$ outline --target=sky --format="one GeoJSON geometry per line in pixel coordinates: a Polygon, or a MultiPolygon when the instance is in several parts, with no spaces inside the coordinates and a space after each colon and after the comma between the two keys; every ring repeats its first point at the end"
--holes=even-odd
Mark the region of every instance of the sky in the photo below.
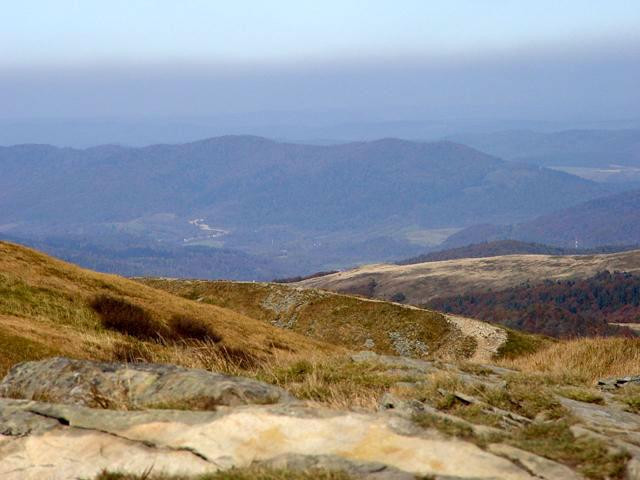
{"type": "Polygon", "coordinates": [[[0,39],[0,119],[135,117],[163,118],[246,114],[269,111],[335,112],[334,121],[367,118],[379,120],[456,118],[461,117],[557,119],[617,119],[635,115],[640,103],[637,85],[640,74],[640,2],[636,0],[501,0],[341,0],[233,0],[24,0],[2,3],[0,39]]]}
{"type": "Polygon", "coordinates": [[[2,63],[8,66],[83,65],[106,62],[133,62],[258,63],[350,60],[354,58],[381,58],[393,56],[452,55],[472,56],[517,48],[565,47],[606,40],[639,38],[640,4],[635,0],[530,0],[461,0],[443,1],[415,0],[269,0],[179,0],[22,0],[18,2],[5,2],[2,9],[3,25],[1,32],[2,63]]]}

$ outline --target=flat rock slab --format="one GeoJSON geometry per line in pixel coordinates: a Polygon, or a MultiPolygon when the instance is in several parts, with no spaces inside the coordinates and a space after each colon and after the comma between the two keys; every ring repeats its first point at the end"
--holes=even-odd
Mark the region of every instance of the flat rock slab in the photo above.
{"type": "Polygon", "coordinates": [[[624,432],[635,432],[640,431],[640,416],[632,413],[623,411],[617,408],[589,403],[581,402],[561,397],[557,397],[561,404],[582,421],[585,425],[599,429],[612,429],[624,432]]]}
{"type": "Polygon", "coordinates": [[[519,463],[539,478],[547,480],[555,480],[559,479],[566,480],[583,480],[583,477],[566,466],[542,457],[536,455],[530,452],[505,444],[491,444],[487,447],[489,451],[503,456],[519,463]]]}
{"type": "Polygon", "coordinates": [[[104,363],[56,357],[45,360],[21,363],[14,366],[0,384],[0,397],[47,401],[51,403],[61,403],[100,408],[121,409],[131,409],[153,407],[202,410],[209,410],[221,405],[268,404],[292,401],[292,397],[283,389],[261,382],[241,377],[234,377],[198,369],[188,369],[170,365],[144,364],[104,363]]]}
{"type": "Polygon", "coordinates": [[[152,464],[154,473],[189,474],[275,462],[290,468],[300,463],[323,466],[349,464],[346,470],[356,473],[362,478],[385,480],[404,480],[405,474],[433,476],[437,478],[532,480],[534,476],[508,459],[483,450],[471,443],[418,429],[409,422],[396,416],[374,415],[334,411],[293,404],[265,406],[220,407],[216,412],[149,411],[114,411],[27,401],[0,399],[0,411],[5,422],[12,422],[12,428],[23,431],[23,436],[2,435],[0,442],[0,478],[8,480],[68,480],[84,476],[90,478],[105,467],[140,474],[152,464]],[[33,416],[40,417],[44,423],[39,428],[33,416]]]}

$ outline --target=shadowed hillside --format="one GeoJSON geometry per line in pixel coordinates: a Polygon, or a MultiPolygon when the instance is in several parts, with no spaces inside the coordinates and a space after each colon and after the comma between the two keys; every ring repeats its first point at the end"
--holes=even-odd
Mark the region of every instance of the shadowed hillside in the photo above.
{"type": "Polygon", "coordinates": [[[626,192],[586,202],[542,216],[527,222],[511,225],[478,225],[467,228],[450,236],[443,245],[453,247],[508,238],[531,242],[537,242],[569,248],[574,247],[576,242],[583,248],[592,248],[601,245],[636,245],[640,239],[640,189],[626,192]]]}

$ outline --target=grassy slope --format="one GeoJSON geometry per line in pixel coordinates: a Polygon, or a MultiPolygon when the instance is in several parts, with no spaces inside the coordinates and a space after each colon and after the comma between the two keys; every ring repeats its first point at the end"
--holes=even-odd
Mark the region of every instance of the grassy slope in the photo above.
{"type": "Polygon", "coordinates": [[[381,264],[364,266],[348,271],[306,280],[299,284],[308,287],[320,288],[340,292],[364,292],[379,299],[388,299],[402,292],[406,303],[421,305],[436,297],[446,295],[457,295],[472,291],[499,290],[515,286],[527,281],[533,283],[547,279],[585,278],[604,270],[636,272],[640,271],[640,250],[604,255],[568,256],[528,255],[510,255],[495,257],[452,260],[408,265],[393,265],[381,264]]]}
{"type": "Polygon", "coordinates": [[[440,313],[427,310],[415,309],[392,303],[373,301],[356,297],[308,289],[302,289],[280,284],[214,281],[152,279],[143,279],[145,284],[191,299],[231,309],[253,318],[297,332],[313,338],[355,350],[370,349],[383,354],[404,354],[442,358],[462,358],[470,356],[475,351],[475,342],[471,337],[465,336],[440,313]],[[428,354],[424,354],[419,347],[420,343],[426,345],[428,354]]]}
{"type": "Polygon", "coordinates": [[[147,360],[164,361],[204,367],[208,357],[222,350],[266,361],[283,353],[289,354],[315,352],[319,354],[337,351],[335,347],[272,326],[224,308],[191,301],[117,276],[101,274],[79,268],[18,245],[0,242],[0,374],[17,361],[59,354],[82,358],[111,359],[138,357],[147,360]],[[155,322],[165,326],[175,314],[187,315],[195,321],[207,325],[223,338],[220,343],[189,341],[168,343],[138,340],[127,335],[105,329],[90,304],[99,295],[107,295],[144,309],[155,322]]]}

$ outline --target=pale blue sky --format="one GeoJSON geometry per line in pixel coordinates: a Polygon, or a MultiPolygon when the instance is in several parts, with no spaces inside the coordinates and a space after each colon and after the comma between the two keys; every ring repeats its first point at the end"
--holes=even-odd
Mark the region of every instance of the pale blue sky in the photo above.
{"type": "Polygon", "coordinates": [[[571,48],[585,43],[637,40],[640,35],[640,0],[634,0],[367,0],[225,0],[19,0],[1,2],[0,65],[28,66],[119,63],[159,63],[180,61],[200,63],[270,63],[295,62],[301,59],[333,61],[340,59],[461,55],[473,55],[522,48],[571,48]]]}

